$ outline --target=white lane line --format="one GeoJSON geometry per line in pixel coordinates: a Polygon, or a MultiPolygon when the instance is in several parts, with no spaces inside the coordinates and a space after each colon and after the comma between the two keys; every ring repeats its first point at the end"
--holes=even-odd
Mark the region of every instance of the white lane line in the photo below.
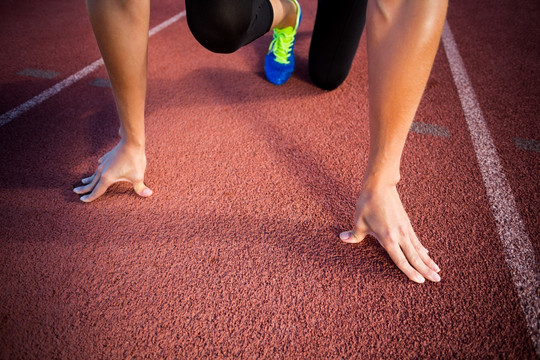
{"type": "MultiPolygon", "coordinates": [[[[103,59],[99,59],[72,75],[24,103],[5,113],[0,116],[0,127],[8,123],[17,117],[43,102],[68,87],[72,85],[96,70],[104,64],[103,59]]],[[[153,28],[149,32],[149,38],[185,16],[185,11],[183,11],[153,28]]]]}
{"type": "Polygon", "coordinates": [[[179,20],[186,15],[186,14],[185,10],[156,26],[149,31],[149,37],[150,37],[161,31],[179,20]]]}
{"type": "Polygon", "coordinates": [[[527,323],[527,328],[537,355],[540,356],[540,276],[534,250],[520,215],[510,186],[506,177],[485,120],[448,23],[445,23],[442,37],[443,43],[465,116],[493,214],[505,253],[506,261],[511,273],[519,300],[527,323]]]}
{"type": "Polygon", "coordinates": [[[62,90],[78,81],[94,71],[102,65],[103,65],[103,60],[99,59],[78,72],[72,75],[36,96],[15,108],[0,116],[0,127],[8,123],[14,119],[32,108],[48,99],[62,90]]]}

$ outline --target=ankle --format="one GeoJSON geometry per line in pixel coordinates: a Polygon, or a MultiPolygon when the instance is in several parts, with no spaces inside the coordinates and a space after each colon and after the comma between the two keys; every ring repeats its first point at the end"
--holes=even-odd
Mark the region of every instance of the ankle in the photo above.
{"type": "Polygon", "coordinates": [[[280,22],[276,24],[275,28],[282,29],[289,27],[295,27],[296,25],[297,14],[298,10],[296,5],[293,1],[289,0],[280,0],[280,4],[284,15],[280,22]]]}

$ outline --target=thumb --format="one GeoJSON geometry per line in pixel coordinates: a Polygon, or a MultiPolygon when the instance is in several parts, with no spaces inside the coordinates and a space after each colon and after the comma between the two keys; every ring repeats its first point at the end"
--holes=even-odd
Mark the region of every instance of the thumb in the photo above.
{"type": "Polygon", "coordinates": [[[358,243],[364,240],[367,235],[370,234],[370,230],[366,223],[359,216],[355,215],[355,225],[353,230],[342,232],[339,236],[342,241],[348,243],[358,243]]]}
{"type": "Polygon", "coordinates": [[[353,230],[349,230],[351,231],[346,231],[341,233],[339,236],[342,241],[348,243],[358,243],[362,241],[363,241],[367,234],[367,233],[360,232],[353,230]]]}
{"type": "Polygon", "coordinates": [[[134,189],[137,194],[143,197],[148,197],[152,195],[153,193],[153,191],[149,188],[141,181],[141,182],[134,184],[134,189]]]}

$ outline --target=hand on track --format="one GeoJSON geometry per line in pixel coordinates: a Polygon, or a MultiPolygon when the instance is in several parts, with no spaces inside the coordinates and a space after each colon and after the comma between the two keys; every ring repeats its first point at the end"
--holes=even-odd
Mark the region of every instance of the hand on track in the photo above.
{"type": "Polygon", "coordinates": [[[356,208],[354,230],[341,233],[340,237],[342,241],[349,243],[359,243],[369,234],[375,236],[379,242],[388,253],[396,265],[407,275],[409,279],[418,283],[423,283],[426,278],[435,282],[439,282],[441,277],[437,274],[440,270],[433,260],[428,256],[428,252],[419,241],[413,229],[408,216],[404,209],[395,185],[384,189],[378,189],[374,191],[363,191],[358,200],[356,208]]]}
{"type": "Polygon", "coordinates": [[[122,140],[111,151],[106,154],[98,161],[99,165],[96,171],[92,176],[82,179],[83,185],[72,190],[78,194],[87,194],[79,198],[85,202],[90,202],[103,195],[112,184],[121,181],[127,181],[132,183],[137,194],[143,197],[151,196],[153,192],[143,183],[146,164],[146,157],[143,149],[126,145],[122,140]]]}

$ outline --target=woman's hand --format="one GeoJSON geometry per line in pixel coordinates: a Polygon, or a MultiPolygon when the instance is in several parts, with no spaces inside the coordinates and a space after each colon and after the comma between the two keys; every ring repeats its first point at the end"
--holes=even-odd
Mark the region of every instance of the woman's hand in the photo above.
{"type": "Polygon", "coordinates": [[[108,188],[114,183],[122,181],[127,181],[132,183],[137,194],[143,197],[151,196],[153,192],[143,183],[146,165],[146,159],[144,147],[129,146],[122,139],[113,149],[102,157],[98,162],[99,164],[96,171],[92,176],[82,179],[83,186],[77,187],[73,191],[78,194],[87,194],[79,198],[85,202],[90,202],[96,199],[105,193],[108,188]]]}
{"type": "Polygon", "coordinates": [[[359,243],[369,234],[374,236],[388,253],[396,265],[407,275],[409,279],[418,283],[423,283],[426,278],[435,282],[440,281],[440,277],[437,273],[441,270],[429,256],[428,252],[419,241],[413,229],[408,216],[404,209],[395,185],[369,190],[363,190],[358,200],[356,208],[354,230],[341,233],[340,237],[342,241],[349,243],[359,243]]]}

